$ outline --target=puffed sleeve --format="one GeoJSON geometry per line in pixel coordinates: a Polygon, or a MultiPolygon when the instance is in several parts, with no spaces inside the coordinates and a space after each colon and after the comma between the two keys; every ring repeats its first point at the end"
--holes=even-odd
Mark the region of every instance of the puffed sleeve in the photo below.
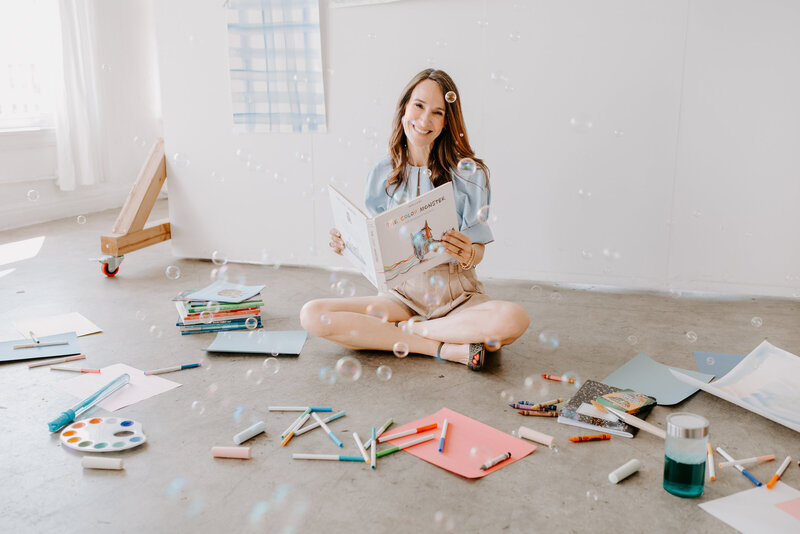
{"type": "Polygon", "coordinates": [[[379,213],[386,211],[390,199],[385,190],[386,181],[391,170],[391,163],[390,158],[386,157],[377,163],[372,169],[368,175],[365,190],[365,197],[364,202],[369,216],[373,217],[379,213]]]}
{"type": "Polygon", "coordinates": [[[488,223],[489,208],[491,200],[490,190],[480,184],[486,184],[485,174],[479,168],[475,174],[467,179],[454,175],[453,180],[456,204],[460,226],[460,231],[476,243],[488,244],[495,239],[488,223]]]}

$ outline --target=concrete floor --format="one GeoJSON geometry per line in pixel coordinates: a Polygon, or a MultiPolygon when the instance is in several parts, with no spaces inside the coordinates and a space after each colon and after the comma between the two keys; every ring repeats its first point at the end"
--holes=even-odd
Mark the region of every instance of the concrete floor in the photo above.
{"type": "MultiPolygon", "coordinates": [[[[203,359],[206,368],[165,375],[183,386],[116,412],[143,423],[148,443],[117,455],[125,458],[124,472],[82,470],[78,452],[61,447],[57,436],[47,433],[45,423],[75,400],[52,386],[70,376],[18,363],[0,365],[0,416],[4,426],[0,463],[0,532],[240,532],[348,532],[570,532],[619,530],[638,532],[728,532],[732,529],[700,509],[696,504],[750,488],[751,483],[734,471],[725,471],[699,500],[682,500],[662,490],[663,442],[649,434],[597,443],[571,444],[566,439],[577,432],[550,419],[523,418],[505,404],[503,391],[522,399],[571,393],[558,383],[537,383],[533,392],[523,387],[525,376],[573,371],[585,378],[602,379],[640,351],[667,364],[694,369],[693,350],[747,354],[765,338],[781,348],[800,355],[799,301],[765,299],[709,299],[569,290],[531,282],[488,280],[486,286],[492,297],[517,301],[529,311],[533,325],[518,342],[492,355],[483,373],[421,357],[398,359],[391,354],[350,351],[311,337],[299,358],[282,358],[280,371],[257,385],[245,378],[248,370],[261,368],[263,357],[203,357],[214,334],[179,336],[171,297],[179,291],[208,284],[211,262],[173,259],[168,242],[126,256],[118,276],[109,280],[87,258],[99,255],[99,236],[111,228],[117,211],[90,214],[85,225],[70,219],[4,232],[0,244],[45,235],[44,247],[35,258],[0,267],[15,270],[0,279],[0,335],[12,337],[11,321],[24,316],[78,311],[102,327],[104,333],[79,338],[88,365],[101,367],[122,361],[142,370],[203,359]],[[348,416],[332,425],[345,443],[344,453],[355,454],[351,431],[365,432],[389,417],[403,424],[446,406],[509,433],[522,424],[556,436],[557,451],[541,447],[532,455],[480,480],[465,480],[402,452],[386,458],[373,473],[362,464],[291,461],[290,452],[335,452],[326,434],[312,432],[281,448],[279,435],[294,416],[265,412],[269,404],[317,404],[347,410],[348,416]],[[212,459],[211,446],[231,444],[233,434],[258,419],[266,421],[268,434],[252,440],[252,461],[212,459]],[[331,367],[344,355],[355,355],[363,364],[363,376],[355,383],[320,384],[319,368],[331,367]],[[635,456],[645,469],[615,487],[607,481],[607,473],[635,456]],[[561,345],[550,352],[537,342],[542,329],[556,333],[561,345]],[[381,382],[374,372],[379,365],[392,366],[392,380],[381,382]],[[180,266],[182,278],[172,281],[163,274],[168,265],[180,266]],[[192,410],[194,400],[205,404],[202,416],[192,410]],[[764,319],[760,329],[750,325],[754,315],[764,319]],[[697,332],[697,342],[689,343],[684,333],[697,332]]],[[[657,407],[648,420],[662,426],[666,414],[679,409],[702,414],[710,420],[712,440],[737,457],[768,454],[800,456],[797,433],[700,391],[675,408],[657,407]]],[[[330,295],[329,273],[318,269],[232,265],[232,276],[245,275],[247,283],[266,283],[265,329],[299,329],[298,311],[305,300],[330,295]]],[[[373,288],[362,277],[350,275],[359,295],[371,294],[373,288]]],[[[794,463],[782,480],[800,487],[800,471],[794,463]]],[[[764,481],[774,471],[774,463],[752,469],[764,481]]],[[[166,205],[161,201],[154,215],[166,216],[166,205]]]]}

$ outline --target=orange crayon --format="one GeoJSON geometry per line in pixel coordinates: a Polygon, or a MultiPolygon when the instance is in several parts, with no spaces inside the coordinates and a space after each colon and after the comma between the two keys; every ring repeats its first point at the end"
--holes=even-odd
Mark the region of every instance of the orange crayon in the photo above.
{"type": "Polygon", "coordinates": [[[542,378],[549,380],[556,381],[562,381],[566,382],[570,384],[573,384],[577,381],[573,378],[562,378],[561,376],[555,375],[545,374],[541,374],[542,378]]]}
{"type": "Polygon", "coordinates": [[[578,442],[594,441],[603,440],[607,440],[611,439],[611,434],[597,434],[599,435],[578,436],[570,437],[569,441],[577,443],[578,442]]]}

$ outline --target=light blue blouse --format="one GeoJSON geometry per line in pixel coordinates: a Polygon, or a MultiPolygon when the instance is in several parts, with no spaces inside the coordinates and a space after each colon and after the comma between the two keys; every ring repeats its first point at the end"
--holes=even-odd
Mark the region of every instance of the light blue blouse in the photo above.
{"type": "MultiPolygon", "coordinates": [[[[467,180],[453,173],[451,175],[460,231],[476,243],[488,244],[494,240],[491,230],[487,224],[479,220],[478,213],[485,206],[490,206],[490,191],[480,184],[487,183],[482,169],[477,169],[474,175],[467,180]]],[[[393,198],[387,194],[385,188],[387,179],[393,168],[391,158],[387,156],[378,162],[368,174],[365,196],[365,205],[371,217],[399,205],[398,197],[404,196],[395,194],[393,198]]],[[[428,167],[417,167],[407,164],[406,171],[408,177],[406,193],[409,199],[417,196],[417,188],[422,195],[435,187],[429,177],[423,171],[428,167]]]]}

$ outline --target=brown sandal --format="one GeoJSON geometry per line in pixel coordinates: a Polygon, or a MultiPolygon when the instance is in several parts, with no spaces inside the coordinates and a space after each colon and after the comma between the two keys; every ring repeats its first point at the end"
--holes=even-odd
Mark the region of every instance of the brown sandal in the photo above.
{"type": "Polygon", "coordinates": [[[473,371],[480,371],[484,365],[485,353],[485,346],[481,343],[471,343],[469,346],[469,359],[467,364],[469,369],[473,371]]]}

